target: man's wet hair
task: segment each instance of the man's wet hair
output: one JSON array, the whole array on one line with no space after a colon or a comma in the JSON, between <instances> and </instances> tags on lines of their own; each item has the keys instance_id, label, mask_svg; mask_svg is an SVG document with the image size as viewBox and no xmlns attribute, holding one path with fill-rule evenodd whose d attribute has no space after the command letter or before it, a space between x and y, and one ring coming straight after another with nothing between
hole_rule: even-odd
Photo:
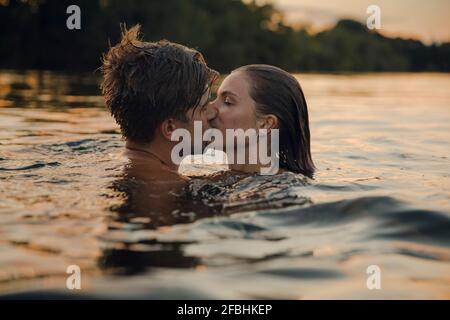
<instances>
[{"instance_id":1,"label":"man's wet hair","mask_svg":"<svg viewBox=\"0 0 450 320\"><path fill-rule=\"evenodd\" d=\"M218 76L217 72L208 67L201 53L193 49L165 40L154 42L144 42L141 37L139 24L129 29L123 28L121 41L107 52L103 57L102 73L103 77L101 89L104 96L106 105L120 127L122 134L127 140L137 143L149 143L153 139L155 130L164 120L172 118L187 122L186 112L199 106L201 98Z\"/></svg>"}]
</instances>

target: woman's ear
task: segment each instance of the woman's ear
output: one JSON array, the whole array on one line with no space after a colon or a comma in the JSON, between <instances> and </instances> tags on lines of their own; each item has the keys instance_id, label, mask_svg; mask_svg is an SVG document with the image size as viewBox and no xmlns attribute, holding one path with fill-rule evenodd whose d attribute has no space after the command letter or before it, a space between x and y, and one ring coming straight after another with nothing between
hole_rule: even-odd
<instances>
[{"instance_id":1,"label":"woman's ear","mask_svg":"<svg viewBox=\"0 0 450 320\"><path fill-rule=\"evenodd\" d=\"M173 132L177 129L175 122L172 118L170 118L163 121L160 126L160 130L163 137L168 140L171 141L171 137Z\"/></svg>"},{"instance_id":2,"label":"woman's ear","mask_svg":"<svg viewBox=\"0 0 450 320\"><path fill-rule=\"evenodd\" d=\"M269 114L262 116L259 120L259 129L268 129L268 130L277 128L278 126L278 119L275 115L271 114Z\"/></svg>"}]
</instances>

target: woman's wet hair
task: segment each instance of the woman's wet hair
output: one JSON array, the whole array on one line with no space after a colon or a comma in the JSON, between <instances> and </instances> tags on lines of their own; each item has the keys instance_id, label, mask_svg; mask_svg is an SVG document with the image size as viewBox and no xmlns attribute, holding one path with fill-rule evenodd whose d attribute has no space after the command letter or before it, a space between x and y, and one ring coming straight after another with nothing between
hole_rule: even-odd
<instances>
[{"instance_id":1,"label":"woman's wet hair","mask_svg":"<svg viewBox=\"0 0 450 320\"><path fill-rule=\"evenodd\" d=\"M313 176L315 168L311 154L309 121L307 105L303 92L299 83L291 74L277 67L268 65L247 65L234 70L233 72L241 71L248 77L250 86L250 95L255 102L257 115L273 114L278 118L279 140L279 162L280 168L303 174L309 177Z\"/></svg>"},{"instance_id":2,"label":"woman's wet hair","mask_svg":"<svg viewBox=\"0 0 450 320\"><path fill-rule=\"evenodd\" d=\"M123 29L122 40L104 55L102 68L103 80L101 87L105 100L106 105L120 127L123 135L126 139L138 143L147 143L152 141L155 130L164 120L171 118L186 121L186 112L198 106L202 97L214 80L218 77L218 73L208 67L201 53L193 49L165 40L154 42L142 42L140 35L140 26L136 25L129 30Z\"/></svg>"}]
</instances>

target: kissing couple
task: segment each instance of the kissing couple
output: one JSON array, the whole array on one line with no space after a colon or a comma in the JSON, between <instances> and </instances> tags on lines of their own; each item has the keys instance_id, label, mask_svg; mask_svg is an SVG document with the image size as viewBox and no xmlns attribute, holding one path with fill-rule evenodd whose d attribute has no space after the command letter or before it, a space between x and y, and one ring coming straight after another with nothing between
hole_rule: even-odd
<instances>
[{"instance_id":1,"label":"kissing couple","mask_svg":"<svg viewBox=\"0 0 450 320\"><path fill-rule=\"evenodd\" d=\"M228 175L237 175L241 173L260 173L267 164L250 155L252 151L260 149L263 140L267 151L276 157L277 166L271 174L286 172L294 173L303 177L313 177L314 167L311 155L309 122L307 104L300 85L291 74L275 66L259 64L241 66L222 79L219 87L220 74L208 66L200 52L182 45L164 40L156 42L144 42L140 35L140 26L137 25L123 32L121 41L104 55L102 68L103 80L101 86L106 105L117 123L125 140L124 156L128 159L128 176L147 181L152 181L156 192L184 185L190 180L178 172L180 162L174 160L174 151L179 143L173 135L181 132L191 139L188 144L194 145L193 137L199 134L196 124L201 124L202 135L213 128L218 134L214 135L214 143L221 146L228 158L229 168ZM194 153L203 153L207 144L203 142L200 148L183 149L177 156L185 157ZM237 133L256 132L256 139L240 139ZM218 87L214 100L212 89Z\"/></svg>"}]
</instances>

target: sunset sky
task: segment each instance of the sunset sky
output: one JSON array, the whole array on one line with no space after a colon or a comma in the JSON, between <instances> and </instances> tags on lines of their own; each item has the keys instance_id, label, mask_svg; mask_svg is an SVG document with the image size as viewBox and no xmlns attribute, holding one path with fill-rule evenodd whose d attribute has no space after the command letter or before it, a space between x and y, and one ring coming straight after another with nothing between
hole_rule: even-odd
<instances>
[{"instance_id":1,"label":"sunset sky","mask_svg":"<svg viewBox=\"0 0 450 320\"><path fill-rule=\"evenodd\" d=\"M443 42L450 41L450 0L371 0L332 0L328 1L308 0L260 0L256 3L262 3L267 2L272 3L284 13L286 21L294 25L307 25L314 31L321 30L330 27L340 18L352 18L361 21L366 21L367 17L366 10L369 5L378 5L381 9L381 18L382 28L380 32L388 36L398 36L406 38L414 38L419 39L427 43L433 42Z\"/></svg>"}]
</instances>

